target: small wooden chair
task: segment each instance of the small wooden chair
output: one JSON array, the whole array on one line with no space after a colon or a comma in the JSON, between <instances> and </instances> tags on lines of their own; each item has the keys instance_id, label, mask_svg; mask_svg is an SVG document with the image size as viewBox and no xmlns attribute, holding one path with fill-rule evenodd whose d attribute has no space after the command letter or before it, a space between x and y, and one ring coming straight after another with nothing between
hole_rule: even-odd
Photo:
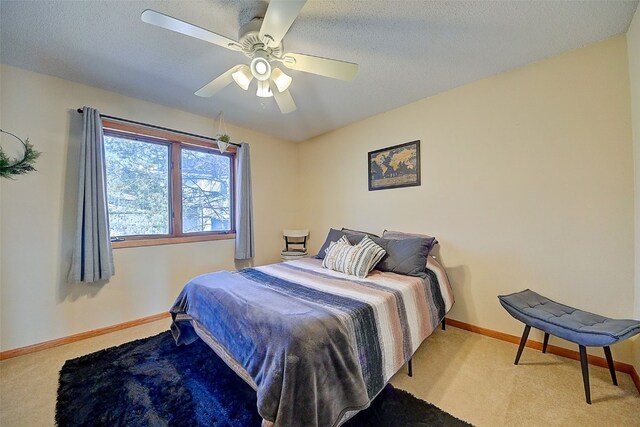
<instances>
[{"instance_id":1,"label":"small wooden chair","mask_svg":"<svg viewBox=\"0 0 640 427\"><path fill-rule=\"evenodd\" d=\"M289 261L301 258L307 255L307 241L309 234L309 230L299 230L285 229L283 232L283 237L285 241L285 249L281 252L282 260L285 261Z\"/></svg>"}]
</instances>

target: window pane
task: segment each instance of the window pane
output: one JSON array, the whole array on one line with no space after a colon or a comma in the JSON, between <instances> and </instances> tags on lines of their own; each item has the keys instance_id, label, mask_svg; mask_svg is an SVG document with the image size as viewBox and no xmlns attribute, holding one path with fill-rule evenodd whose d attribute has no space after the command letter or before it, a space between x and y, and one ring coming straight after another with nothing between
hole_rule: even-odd
<instances>
[{"instance_id":1,"label":"window pane","mask_svg":"<svg viewBox=\"0 0 640 427\"><path fill-rule=\"evenodd\" d=\"M231 167L231 161L230 157L203 151L188 149L182 149L182 205L183 233L210 231L229 231L231 218L231 191L230 187Z\"/></svg>"},{"instance_id":2,"label":"window pane","mask_svg":"<svg viewBox=\"0 0 640 427\"><path fill-rule=\"evenodd\" d=\"M168 145L133 140L120 137L105 135L105 150L106 160L108 205L111 236L148 235L169 234L169 149Z\"/></svg>"}]
</instances>

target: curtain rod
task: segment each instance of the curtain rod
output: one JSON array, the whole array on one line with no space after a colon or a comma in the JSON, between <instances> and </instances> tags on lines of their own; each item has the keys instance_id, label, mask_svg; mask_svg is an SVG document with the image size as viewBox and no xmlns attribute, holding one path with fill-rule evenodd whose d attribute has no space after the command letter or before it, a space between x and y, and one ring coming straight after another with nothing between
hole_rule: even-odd
<instances>
[{"instance_id":1,"label":"curtain rod","mask_svg":"<svg viewBox=\"0 0 640 427\"><path fill-rule=\"evenodd\" d=\"M174 133L198 138L213 141L217 143L218 141L217 139L173 129L150 124L145 123L122 118L118 117L101 114L100 117L138 125L150 128L162 130ZM229 144L240 148L240 144L229 142ZM81 114L83 113L83 109L78 107L77 112Z\"/></svg>"}]
</instances>

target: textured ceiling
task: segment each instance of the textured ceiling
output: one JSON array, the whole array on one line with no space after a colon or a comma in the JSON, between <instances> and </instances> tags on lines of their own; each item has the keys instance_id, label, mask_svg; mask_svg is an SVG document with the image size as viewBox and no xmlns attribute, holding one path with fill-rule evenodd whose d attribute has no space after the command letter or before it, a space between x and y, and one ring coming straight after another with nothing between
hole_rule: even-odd
<instances>
[{"instance_id":1,"label":"textured ceiling","mask_svg":"<svg viewBox=\"0 0 640 427\"><path fill-rule=\"evenodd\" d=\"M193 95L194 91L234 65L248 62L245 55L140 22L140 14L145 8L151 8L235 39L240 25L266 10L268 2L223 0L193 1L10 1L0 0L0 59L3 63L75 81L188 111L213 117L223 110L226 122L294 141L301 141L367 117L503 71L625 32L637 6L637 1L512 1L308 1L283 41L285 51L322 56L359 63L359 73L354 81L346 82L284 69L294 78L290 90L298 106L298 110L285 116L280 113L274 100L256 98L254 85L246 92L233 83L211 98L203 99Z\"/></svg>"}]
</instances>

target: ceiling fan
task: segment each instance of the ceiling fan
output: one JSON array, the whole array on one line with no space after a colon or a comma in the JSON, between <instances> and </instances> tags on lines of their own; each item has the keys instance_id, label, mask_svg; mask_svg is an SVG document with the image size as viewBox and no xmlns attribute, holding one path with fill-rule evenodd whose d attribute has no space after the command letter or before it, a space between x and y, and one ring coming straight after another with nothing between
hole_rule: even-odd
<instances>
[{"instance_id":1,"label":"ceiling fan","mask_svg":"<svg viewBox=\"0 0 640 427\"><path fill-rule=\"evenodd\" d=\"M203 97L210 97L234 81L244 90L248 89L254 77L257 82L257 97L274 97L280 110L284 114L295 111L296 105L288 89L293 79L273 64L278 62L290 69L306 72L332 78L350 81L357 75L358 64L338 60L296 53L284 53L282 40L307 0L271 0L264 17L255 18L240 28L238 42L229 38L156 11L148 9L141 14L141 21L212 43L225 48L243 53L251 59L250 64L240 64L233 67L198 90L194 94Z\"/></svg>"}]
</instances>

